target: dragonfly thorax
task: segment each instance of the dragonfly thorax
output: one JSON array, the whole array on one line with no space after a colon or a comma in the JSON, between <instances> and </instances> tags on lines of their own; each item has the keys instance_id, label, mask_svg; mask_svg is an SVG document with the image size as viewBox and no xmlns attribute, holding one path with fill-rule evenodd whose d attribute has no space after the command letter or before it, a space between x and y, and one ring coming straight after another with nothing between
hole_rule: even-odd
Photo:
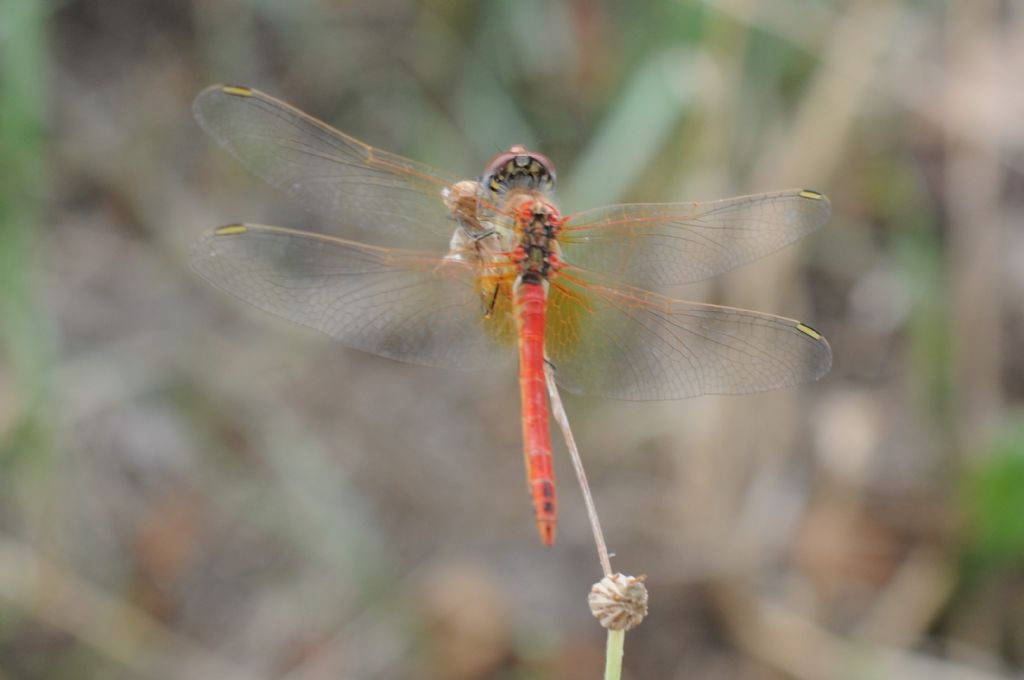
<instances>
[{"instance_id":1,"label":"dragonfly thorax","mask_svg":"<svg viewBox=\"0 0 1024 680\"><path fill-rule=\"evenodd\" d=\"M481 180L481 185L494 194L500 196L516 189L539 192L547 194L553 190L556 177L554 167L550 160L542 154L526 150L523 146L516 145L495 157L487 166Z\"/></svg>"},{"instance_id":2,"label":"dragonfly thorax","mask_svg":"<svg viewBox=\"0 0 1024 680\"><path fill-rule=\"evenodd\" d=\"M551 204L538 197L523 196L513 211L515 218L515 232L518 237L518 242L514 259L519 266L519 277L525 281L538 281L545 280L561 265L557 237L561 221L557 211Z\"/></svg>"}]
</instances>

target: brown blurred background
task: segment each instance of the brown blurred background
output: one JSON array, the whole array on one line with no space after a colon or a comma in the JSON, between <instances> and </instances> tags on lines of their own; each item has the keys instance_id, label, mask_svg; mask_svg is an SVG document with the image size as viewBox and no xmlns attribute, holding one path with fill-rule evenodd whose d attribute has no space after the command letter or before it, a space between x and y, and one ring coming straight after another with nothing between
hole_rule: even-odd
<instances>
[{"instance_id":1,"label":"brown blurred background","mask_svg":"<svg viewBox=\"0 0 1024 680\"><path fill-rule=\"evenodd\" d=\"M618 571L648 574L651 617L626 639L628 678L989 678L1019 676L1024 666L1024 229L1024 4L1013 0L651 0L646 2L223 0L2 0L0 18L0 679L123 678L595 678L601 673L604 637L585 604L600 570L564 449L556 443L562 519L556 547L539 546L524 490L514 370L465 375L405 365L356 352L240 305L197 279L186 264L189 244L205 229L240 219L307 228L318 221L233 163L192 121L190 101L208 83L256 86L374 144L472 178L495 151L521 142L547 153L559 167L564 211L616 201L706 199L793 187L817 188L832 197L835 216L821 233L713 283L672 292L805 319L832 340L836 366L819 384L762 395L651 404L566 397Z\"/></svg>"}]
</instances>

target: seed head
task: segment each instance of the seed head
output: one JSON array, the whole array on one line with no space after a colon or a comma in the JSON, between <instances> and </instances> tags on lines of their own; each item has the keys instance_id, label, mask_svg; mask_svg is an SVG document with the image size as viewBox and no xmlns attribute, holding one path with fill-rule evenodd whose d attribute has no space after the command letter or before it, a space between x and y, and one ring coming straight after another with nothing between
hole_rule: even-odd
<instances>
[{"instance_id":1,"label":"seed head","mask_svg":"<svg viewBox=\"0 0 1024 680\"><path fill-rule=\"evenodd\" d=\"M614 630L629 630L636 627L647 614L648 593L643 583L644 577L634 577L617 573L606 577L593 586L588 597L588 602L593 614L604 628Z\"/></svg>"}]
</instances>

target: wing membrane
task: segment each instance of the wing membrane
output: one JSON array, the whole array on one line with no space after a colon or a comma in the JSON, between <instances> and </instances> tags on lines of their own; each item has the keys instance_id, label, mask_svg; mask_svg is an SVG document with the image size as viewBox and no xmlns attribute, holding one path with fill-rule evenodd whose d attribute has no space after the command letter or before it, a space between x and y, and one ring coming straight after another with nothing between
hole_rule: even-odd
<instances>
[{"instance_id":1,"label":"wing membrane","mask_svg":"<svg viewBox=\"0 0 1024 680\"><path fill-rule=\"evenodd\" d=\"M595 280L584 281L585 273L564 271L552 282L549 306L562 321L548 326L547 349L555 365L557 382L571 392L631 400L674 399L709 394L736 394L762 391L812 381L827 373L831 365L831 350L826 340L813 329L795 320L746 310L676 300L642 290L612 287Z\"/></svg>"},{"instance_id":2,"label":"wing membrane","mask_svg":"<svg viewBox=\"0 0 1024 680\"><path fill-rule=\"evenodd\" d=\"M399 232L419 241L447 239L452 227L440 193L452 182L428 166L367 145L300 111L289 105L259 91L240 87L218 85L206 89L198 95L193 105L194 114L202 128L243 164L270 184L287 192L305 208L358 229Z\"/></svg>"},{"instance_id":3,"label":"wing membrane","mask_svg":"<svg viewBox=\"0 0 1024 680\"><path fill-rule=\"evenodd\" d=\"M191 260L195 270L212 284L265 311L320 331L353 348L411 363L468 369L490 366L505 354L481 326L485 308L474 284L474 267L468 263L443 259L431 253L384 249L307 232L262 225L233 225L212 231L194 243Z\"/></svg>"},{"instance_id":4,"label":"wing membrane","mask_svg":"<svg viewBox=\"0 0 1024 680\"><path fill-rule=\"evenodd\" d=\"M592 209L569 216L559 238L566 261L631 286L644 287L682 284L712 277L775 251L816 230L829 219L830 203L822 194L808 190L789 191L746 196L705 203L625 204Z\"/></svg>"}]
</instances>

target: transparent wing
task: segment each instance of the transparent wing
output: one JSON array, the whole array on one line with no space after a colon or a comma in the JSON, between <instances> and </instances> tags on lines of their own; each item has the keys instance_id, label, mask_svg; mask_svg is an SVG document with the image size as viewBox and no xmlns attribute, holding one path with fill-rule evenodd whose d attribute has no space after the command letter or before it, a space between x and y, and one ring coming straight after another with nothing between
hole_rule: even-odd
<instances>
[{"instance_id":1,"label":"transparent wing","mask_svg":"<svg viewBox=\"0 0 1024 680\"><path fill-rule=\"evenodd\" d=\"M474 283L474 267L468 263L440 258L433 254L379 248L312 233L261 225L230 225L205 234L193 246L191 261L197 273L214 285L267 312L326 333L350 347L398 360L433 366L477 368L492 365L506 353L482 329L484 305Z\"/></svg>"},{"instance_id":2,"label":"transparent wing","mask_svg":"<svg viewBox=\"0 0 1024 680\"><path fill-rule=\"evenodd\" d=\"M552 283L549 296L550 319L546 337L547 351L555 366L557 382L571 392L631 400L675 399L706 394L734 394L756 392L812 381L824 375L831 367L831 350L826 340L809 326L791 319L751 311L676 300L642 290L612 287L587 273L566 269Z\"/></svg>"},{"instance_id":3,"label":"transparent wing","mask_svg":"<svg viewBox=\"0 0 1024 680\"><path fill-rule=\"evenodd\" d=\"M791 191L754 195L704 203L634 204L607 206L570 215L559 237L565 261L585 269L602 274L622 283L643 288L654 286L681 284L705 279L737 267L781 248L821 227L830 218L829 200L820 193L808 190Z\"/></svg>"},{"instance_id":4,"label":"transparent wing","mask_svg":"<svg viewBox=\"0 0 1024 680\"><path fill-rule=\"evenodd\" d=\"M447 239L452 227L440 192L453 182L428 166L367 145L276 99L256 90L234 86L217 85L206 89L198 95L193 105L194 114L201 127L243 164L270 184L285 191L309 211L342 221L346 226L373 231L388 230L402 232L416 240Z\"/></svg>"}]
</instances>

